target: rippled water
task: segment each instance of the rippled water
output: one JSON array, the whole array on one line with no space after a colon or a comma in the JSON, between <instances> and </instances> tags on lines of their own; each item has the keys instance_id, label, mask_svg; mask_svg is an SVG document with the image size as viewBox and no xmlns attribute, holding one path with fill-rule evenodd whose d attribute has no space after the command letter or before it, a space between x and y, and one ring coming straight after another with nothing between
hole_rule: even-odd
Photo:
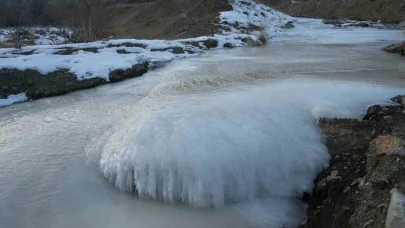
<instances>
[{"instance_id":1,"label":"rippled water","mask_svg":"<svg viewBox=\"0 0 405 228\"><path fill-rule=\"evenodd\" d=\"M388 102L390 97L405 91L405 62L403 57L382 53L381 47L403 37L399 31L364 29L333 29L313 20L301 20L296 29L276 38L267 48L244 48L210 52L199 58L179 60L137 79L62 96L12 106L0 109L0 227L268 227L295 226L304 220L304 205L296 198L312 187L312 179L328 162L328 155L315 121L318 116L359 117L371 103ZM124 192L133 190L136 184L140 197Z\"/></svg>"}]
</instances>

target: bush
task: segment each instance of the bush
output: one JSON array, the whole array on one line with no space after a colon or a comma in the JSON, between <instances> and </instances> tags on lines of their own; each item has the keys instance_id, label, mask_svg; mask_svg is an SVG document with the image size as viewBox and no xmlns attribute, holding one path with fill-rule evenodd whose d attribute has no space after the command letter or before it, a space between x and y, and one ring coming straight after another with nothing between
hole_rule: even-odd
<instances>
[{"instance_id":1,"label":"bush","mask_svg":"<svg viewBox=\"0 0 405 228\"><path fill-rule=\"evenodd\" d=\"M263 44L266 44L267 42L266 32L264 28L262 28L260 32L258 37L259 41Z\"/></svg>"},{"instance_id":2,"label":"bush","mask_svg":"<svg viewBox=\"0 0 405 228\"><path fill-rule=\"evenodd\" d=\"M90 42L98 40L105 38L107 29L106 25L110 14L109 8L105 5L105 1L101 0L77 0L72 10L71 16L68 22L68 26L72 31L67 37L70 41L75 43L82 42Z\"/></svg>"}]
</instances>

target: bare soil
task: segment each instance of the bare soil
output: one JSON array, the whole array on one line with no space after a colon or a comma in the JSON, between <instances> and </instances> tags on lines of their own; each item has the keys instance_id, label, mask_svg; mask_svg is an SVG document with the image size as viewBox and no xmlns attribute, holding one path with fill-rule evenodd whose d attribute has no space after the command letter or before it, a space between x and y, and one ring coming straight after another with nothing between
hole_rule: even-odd
<instances>
[{"instance_id":1,"label":"bare soil","mask_svg":"<svg viewBox=\"0 0 405 228\"><path fill-rule=\"evenodd\" d=\"M371 20L375 21L380 20L387 23L398 23L405 20L405 0L293 0L295 1L287 0L257 0L260 2L270 6L280 11L293 16L319 18L347 18L357 20Z\"/></svg>"},{"instance_id":2,"label":"bare soil","mask_svg":"<svg viewBox=\"0 0 405 228\"><path fill-rule=\"evenodd\" d=\"M219 28L219 13L225 11L229 11L233 9L227 0L150 0L137 3L126 4L114 6L109 26L111 35L117 38L159 39L176 39L215 35Z\"/></svg>"},{"instance_id":3,"label":"bare soil","mask_svg":"<svg viewBox=\"0 0 405 228\"><path fill-rule=\"evenodd\" d=\"M405 188L405 157L397 155L381 156L376 154L370 147L371 141L379 136L392 136L405 140L405 106L371 106L363 120L353 119L337 119L323 118L319 120L319 125L326 137L326 143L332 158L329 168L320 173L315 181L316 188L311 195L307 195L303 198L308 204L308 222L301 227L308 228L378 228L385 227L385 220L390 198L390 189L396 188L404 192Z\"/></svg>"}]
</instances>

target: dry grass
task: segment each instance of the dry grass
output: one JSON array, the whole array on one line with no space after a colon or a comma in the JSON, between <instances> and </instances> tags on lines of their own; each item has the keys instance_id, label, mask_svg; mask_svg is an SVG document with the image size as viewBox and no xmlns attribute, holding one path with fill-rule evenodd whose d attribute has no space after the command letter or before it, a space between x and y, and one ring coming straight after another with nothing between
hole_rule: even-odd
<instances>
[{"instance_id":1,"label":"dry grass","mask_svg":"<svg viewBox=\"0 0 405 228\"><path fill-rule=\"evenodd\" d=\"M12 42L0 42L0 48L15 48L15 44ZM31 41L24 41L21 43L21 47L30 46L35 45L35 43Z\"/></svg>"},{"instance_id":2,"label":"dry grass","mask_svg":"<svg viewBox=\"0 0 405 228\"><path fill-rule=\"evenodd\" d=\"M259 40L263 45L267 43L267 40L266 31L264 27L261 27L261 28L258 38Z\"/></svg>"}]
</instances>

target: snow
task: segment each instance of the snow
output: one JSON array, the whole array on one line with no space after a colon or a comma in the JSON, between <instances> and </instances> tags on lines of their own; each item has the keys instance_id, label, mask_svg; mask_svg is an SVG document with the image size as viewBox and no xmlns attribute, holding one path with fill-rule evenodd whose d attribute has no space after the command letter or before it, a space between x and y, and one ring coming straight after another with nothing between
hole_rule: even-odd
<instances>
[{"instance_id":1,"label":"snow","mask_svg":"<svg viewBox=\"0 0 405 228\"><path fill-rule=\"evenodd\" d=\"M247 45L240 40L248 36L257 41L257 35L261 32L255 30L251 31L246 29L250 26L264 27L271 36L278 32L282 31L281 26L293 19L266 6L248 0L242 1L236 0L232 2L233 11L225 12L221 13L221 24L229 28L229 31L225 31L212 37L202 37L170 41L160 40L147 40L125 39L76 44L54 45L65 41L63 37L54 34L60 34L61 29L53 28L46 29L40 28L31 28L30 32L37 35L35 42L38 46L33 46L25 47L20 50L10 48L8 49L0 49L0 57L3 57L0 63L0 68L24 70L29 69L37 70L44 75L58 70L65 69L77 76L78 80L100 77L108 81L110 72L119 69L125 70L138 63L145 62L153 63L170 61L179 58L183 58L200 54L204 50L187 43L190 42L198 42L202 47L202 43L208 39L214 39L218 41L218 48L223 48L226 43L232 44L235 47ZM180 47L187 51L184 53L174 54L167 48ZM3 29L1 33L4 34L0 38L4 40L14 30L10 29ZM62 55L56 53L67 49L79 49L68 55ZM87 48L97 48L98 53L89 52L85 50ZM140 44L146 47L135 47L125 44ZM119 54L116 50L125 50L125 54ZM19 53L26 53L30 52L34 53L30 55L22 55ZM249 12L249 15L245 15L244 12ZM237 22L240 26L236 26Z\"/></svg>"},{"instance_id":2,"label":"snow","mask_svg":"<svg viewBox=\"0 0 405 228\"><path fill-rule=\"evenodd\" d=\"M272 41L277 42L298 42L326 44L345 44L368 43L379 42L383 41L395 43L398 42L403 41L405 37L401 30L389 29L380 29L371 27L363 28L349 26L351 27L334 27L334 25L328 25L323 23L323 20L319 19L303 18L297 18L295 24L296 28L286 30L278 36L273 38Z\"/></svg>"},{"instance_id":3,"label":"snow","mask_svg":"<svg viewBox=\"0 0 405 228\"><path fill-rule=\"evenodd\" d=\"M0 107L8 106L14 104L14 103L18 103L23 102L28 100L28 99L25 93L21 93L21 94L14 95L10 95L5 99L0 99Z\"/></svg>"},{"instance_id":4,"label":"snow","mask_svg":"<svg viewBox=\"0 0 405 228\"><path fill-rule=\"evenodd\" d=\"M269 97L277 97L280 91L273 93L267 88L250 88L246 90L227 93L199 93L176 96L164 86L172 86L173 81L168 81L163 83L160 96L149 96L137 104L129 118L123 120L96 142L101 144L89 148L88 154L101 153L100 167L105 177L123 191L133 192L135 187L141 198L163 199L168 202L183 202L195 207L222 207L229 202L237 202L270 196L284 198L293 198L313 188L313 180L319 171L327 165L329 156L324 145L320 143L322 138L305 109L296 109L286 104L284 99L269 102ZM182 84L181 80L176 82ZM202 82L199 86L204 86Z\"/></svg>"},{"instance_id":5,"label":"snow","mask_svg":"<svg viewBox=\"0 0 405 228\"><path fill-rule=\"evenodd\" d=\"M45 27L24 27L21 29L30 33L29 37L22 37L25 38L23 41L32 42L36 44L37 45L54 45L59 44L66 43L66 40L62 35L63 32L70 32L70 30L65 28ZM0 28L0 42L10 42L11 38L11 35L15 32L15 28Z\"/></svg>"},{"instance_id":6,"label":"snow","mask_svg":"<svg viewBox=\"0 0 405 228\"><path fill-rule=\"evenodd\" d=\"M235 33L245 33L246 28L252 25L256 27L263 28L267 36L270 37L274 36L274 35L283 31L281 27L290 21L294 21L294 18L282 13L275 10L262 4L259 4L251 0L235 0L231 2L233 9L234 10L220 13L221 24L228 24L228 27L232 30L229 32L224 32L224 34ZM257 35L262 31L256 30L250 32L253 34Z\"/></svg>"},{"instance_id":7,"label":"snow","mask_svg":"<svg viewBox=\"0 0 405 228\"><path fill-rule=\"evenodd\" d=\"M103 78L108 81L109 73L114 70L121 69L125 70L138 63L147 62L153 63L170 61L174 59L195 56L204 51L199 48L186 43L193 41L202 42L208 39L214 39L218 41L218 47L222 47L226 43L230 43L234 46L241 46L246 45L240 39L249 35L240 35L230 34L228 35L217 35L213 37L203 37L173 41L157 40L146 40L126 39L106 41L100 41L91 43L79 44L55 45L42 45L26 47L21 50L11 49L0 49L0 56L9 57L3 59L0 63L0 68L24 70L29 69L37 70L42 74L47 74L62 69L66 69L75 74L79 80L87 79L97 77ZM54 53L71 48L78 49L73 54L67 55L60 55ZM187 52L176 54L172 53L169 48L179 47L183 48ZM81 49L87 48L97 48L98 53L89 52ZM17 53L32 51L32 55L20 55ZM116 50L125 50L128 54L119 54ZM136 47L127 47L133 45L144 45L146 48Z\"/></svg>"}]
</instances>

